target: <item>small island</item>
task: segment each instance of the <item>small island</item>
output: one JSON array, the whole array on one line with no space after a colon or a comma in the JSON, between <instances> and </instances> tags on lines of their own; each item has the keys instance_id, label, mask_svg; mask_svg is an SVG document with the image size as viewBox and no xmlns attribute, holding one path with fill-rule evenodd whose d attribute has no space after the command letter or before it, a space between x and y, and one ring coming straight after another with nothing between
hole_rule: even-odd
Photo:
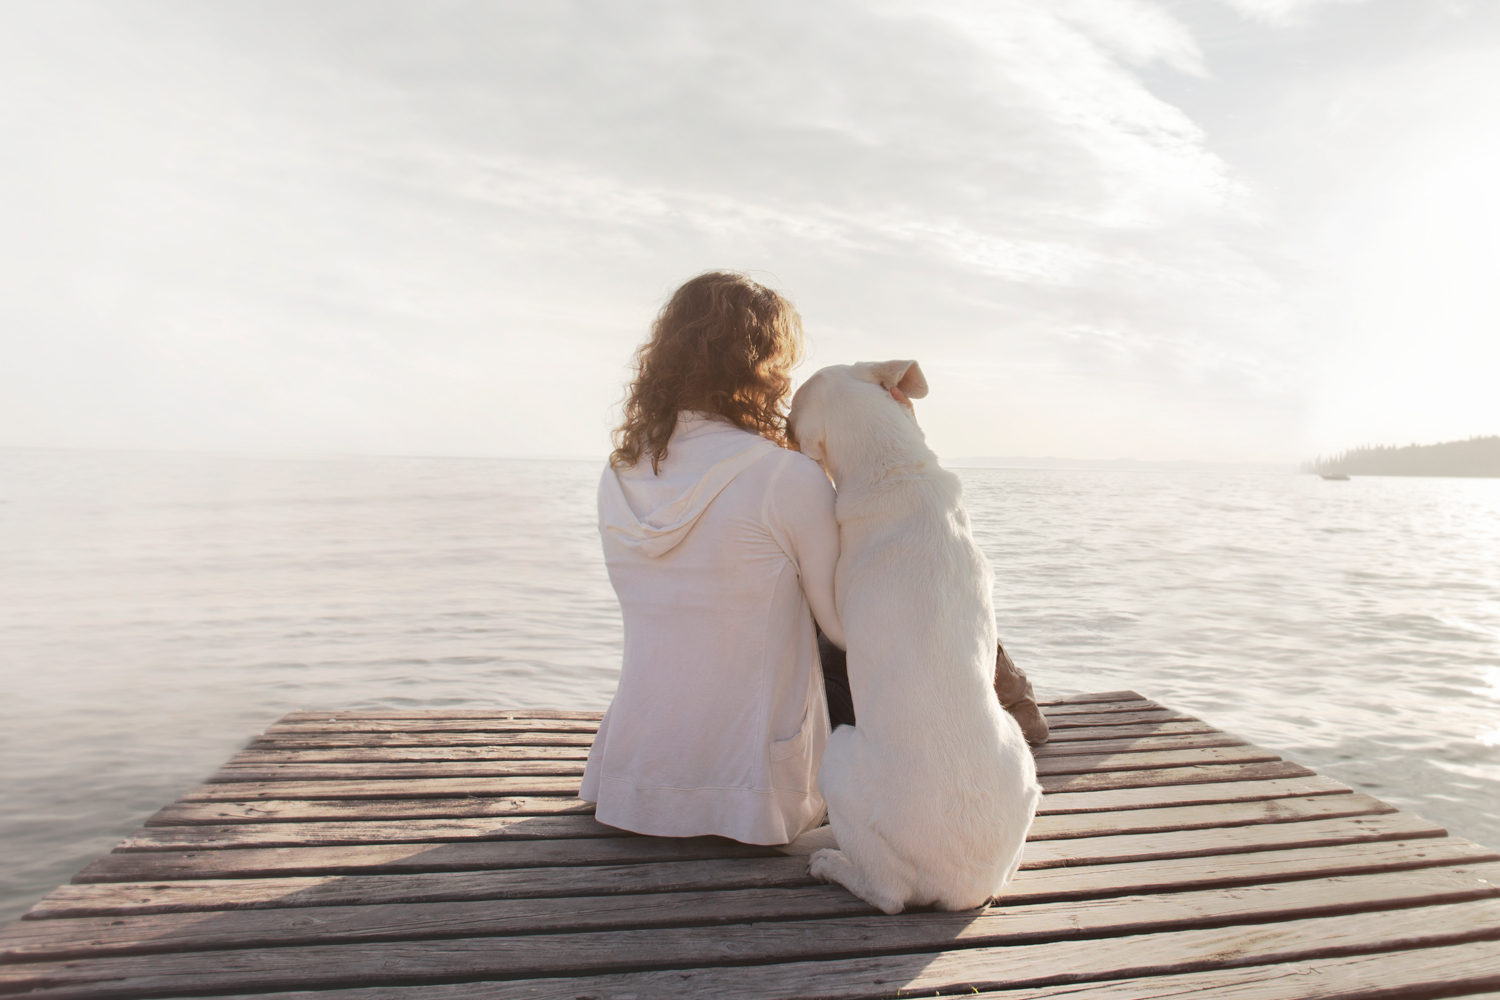
<instances>
[{"instance_id":1,"label":"small island","mask_svg":"<svg viewBox=\"0 0 1500 1000\"><path fill-rule=\"evenodd\" d=\"M1367 446L1354 449L1329 457L1320 457L1303 469L1328 478L1346 478L1351 475L1382 476L1475 477L1500 477L1500 436L1492 435L1465 440L1428 445L1388 446Z\"/></svg>"}]
</instances>

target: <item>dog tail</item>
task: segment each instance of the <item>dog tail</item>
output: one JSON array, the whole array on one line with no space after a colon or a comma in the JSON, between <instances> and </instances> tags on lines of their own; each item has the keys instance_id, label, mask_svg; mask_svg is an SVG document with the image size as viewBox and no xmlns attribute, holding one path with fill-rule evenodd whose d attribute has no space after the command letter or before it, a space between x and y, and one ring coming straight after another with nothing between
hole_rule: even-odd
<instances>
[{"instance_id":1,"label":"dog tail","mask_svg":"<svg viewBox=\"0 0 1500 1000\"><path fill-rule=\"evenodd\" d=\"M807 857L819 849L828 848L836 849L838 845L831 826L825 825L802 834L785 845L780 845L777 849L789 856Z\"/></svg>"}]
</instances>

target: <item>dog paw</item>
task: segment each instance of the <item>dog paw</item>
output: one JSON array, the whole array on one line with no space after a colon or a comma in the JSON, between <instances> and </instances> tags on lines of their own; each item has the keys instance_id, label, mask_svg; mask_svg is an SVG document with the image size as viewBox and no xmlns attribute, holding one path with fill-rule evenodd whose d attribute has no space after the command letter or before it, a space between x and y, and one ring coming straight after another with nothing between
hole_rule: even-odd
<instances>
[{"instance_id":1,"label":"dog paw","mask_svg":"<svg viewBox=\"0 0 1500 1000\"><path fill-rule=\"evenodd\" d=\"M832 872L840 859L840 853L837 849L824 848L814 852L811 856L808 870L810 875L826 883L833 882Z\"/></svg>"}]
</instances>

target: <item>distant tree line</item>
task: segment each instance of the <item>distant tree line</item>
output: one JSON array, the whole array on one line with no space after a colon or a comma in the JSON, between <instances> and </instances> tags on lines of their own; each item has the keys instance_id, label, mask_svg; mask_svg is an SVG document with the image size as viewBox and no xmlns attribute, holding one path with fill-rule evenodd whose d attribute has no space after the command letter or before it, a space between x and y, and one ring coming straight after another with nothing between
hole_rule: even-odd
<instances>
[{"instance_id":1,"label":"distant tree line","mask_svg":"<svg viewBox=\"0 0 1500 1000\"><path fill-rule=\"evenodd\" d=\"M1500 477L1500 436L1484 436L1466 440L1429 445L1387 446L1367 446L1350 450L1328 457L1321 457L1303 468L1322 475L1368 475L1456 477Z\"/></svg>"}]
</instances>

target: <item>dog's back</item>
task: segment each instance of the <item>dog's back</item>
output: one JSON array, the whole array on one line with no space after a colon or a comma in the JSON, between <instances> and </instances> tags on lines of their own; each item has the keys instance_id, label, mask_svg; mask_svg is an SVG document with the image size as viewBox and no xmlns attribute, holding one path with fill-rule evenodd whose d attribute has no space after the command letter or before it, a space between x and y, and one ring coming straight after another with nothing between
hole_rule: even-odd
<instances>
[{"instance_id":1,"label":"dog's back","mask_svg":"<svg viewBox=\"0 0 1500 1000\"><path fill-rule=\"evenodd\" d=\"M803 448L824 462L837 481L841 547L836 590L848 644L849 676L858 725L836 730L825 752L819 778L839 847L813 855L813 874L840 882L886 912L928 903L955 910L981 905L1013 876L1039 795L1031 754L1015 722L1001 710L991 691L995 644L991 570L974 542L956 477L939 468L913 419L888 390L906 385L926 390L913 362L843 367L821 371L798 392L792 423Z\"/></svg>"}]
</instances>

